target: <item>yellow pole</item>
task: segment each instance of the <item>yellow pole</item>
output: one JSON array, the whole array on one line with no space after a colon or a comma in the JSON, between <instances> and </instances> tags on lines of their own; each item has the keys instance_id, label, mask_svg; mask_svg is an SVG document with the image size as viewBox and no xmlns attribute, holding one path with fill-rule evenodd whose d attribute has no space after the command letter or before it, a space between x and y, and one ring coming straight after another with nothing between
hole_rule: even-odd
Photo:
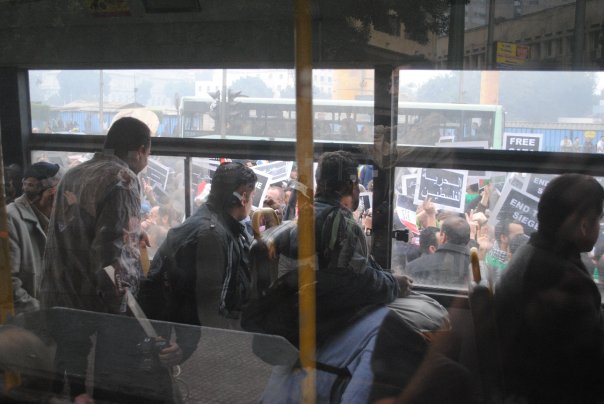
<instances>
[{"instance_id":1,"label":"yellow pole","mask_svg":"<svg viewBox=\"0 0 604 404\"><path fill-rule=\"evenodd\" d=\"M316 335L315 253L313 195L313 163L312 86L312 31L310 5L310 0L295 0L295 57L296 79L296 133L297 141L296 156L299 180L302 189L297 191L299 211L298 228L299 285L300 327L300 363L306 374L302 388L302 403L314 403L316 399L315 365Z\"/></svg>"},{"instance_id":2,"label":"yellow pole","mask_svg":"<svg viewBox=\"0 0 604 404\"><path fill-rule=\"evenodd\" d=\"M6 202L4 190L4 172L2 147L0 143L0 323L4 323L9 317L14 315L14 307L12 285L12 281L9 252L8 226L7 221ZM7 392L20 384L20 378L19 374L11 371L4 372L4 391Z\"/></svg>"}]
</instances>

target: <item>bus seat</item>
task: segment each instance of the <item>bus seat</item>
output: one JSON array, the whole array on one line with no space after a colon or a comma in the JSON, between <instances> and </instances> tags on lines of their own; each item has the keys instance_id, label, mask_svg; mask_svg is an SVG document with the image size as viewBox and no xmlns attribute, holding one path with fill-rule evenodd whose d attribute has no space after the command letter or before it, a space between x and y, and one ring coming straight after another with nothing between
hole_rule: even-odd
<instances>
[{"instance_id":1,"label":"bus seat","mask_svg":"<svg viewBox=\"0 0 604 404\"><path fill-rule=\"evenodd\" d=\"M493 294L486 281L481 278L480 271L478 267L477 249L473 248L471 254L473 280L470 284L469 291L469 303L475 330L476 349L483 390L484 403L502 403L505 396L503 374L497 327L495 317L495 304Z\"/></svg>"}]
</instances>

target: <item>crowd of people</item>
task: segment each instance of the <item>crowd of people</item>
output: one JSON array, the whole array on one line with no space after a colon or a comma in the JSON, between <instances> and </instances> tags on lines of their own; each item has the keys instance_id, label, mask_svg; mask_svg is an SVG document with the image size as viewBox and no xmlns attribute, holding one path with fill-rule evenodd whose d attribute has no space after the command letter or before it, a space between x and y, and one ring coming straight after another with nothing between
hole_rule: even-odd
<instances>
[{"instance_id":1,"label":"crowd of people","mask_svg":"<svg viewBox=\"0 0 604 404\"><path fill-rule=\"evenodd\" d=\"M110 128L102 151L64 172L57 164L40 161L29 166L18 180L17 167L5 171L14 304L17 313L42 313L48 325L44 337L54 341L54 380L46 393L80 402L179 402L170 371L193 355L200 339L199 328L159 327L153 332L132 319L141 308L151 320L283 336L296 349L300 344L299 292L311 286L299 283L299 265L308 258L298 256L297 195L305 189L297 182L295 167L289 181L268 186L262 206L272 208L282 223L264 239L249 227L258 180L253 161L224 161L197 187L196 212L182 222L182 211L164 195L158 195L143 176L151 150L151 135L148 126L133 118L120 118ZM465 213L438 210L428 197L416 209L416 223L409 224L394 214L395 229L404 225L408 240L393 240L393 268L382 268L371 255L372 209L360 194L373 191L371 166L361 167L349 152L325 152L318 161L314 199L315 233L315 276L318 401L363 402L401 399L408 402L469 402L472 398L471 377L447 340L452 327L447 310L433 299L412 290L414 284L466 288L470 281L470 247L478 248L482 271L495 291L498 321L509 393L532 402L565 402L579 396L581 402L596 402L604 397L600 376L604 361L601 298L594 279L604 251L604 245L597 244L604 191L593 177L563 174L550 182L539 200L539 231L529 237L523 224L503 218L493 227L488 220L497 195L492 184L468 186ZM262 402L299 401L303 374L300 363L277 364L262 397ZM278 266L278 277L269 285L259 285L258 256ZM146 269L144 250L154 248L151 266ZM92 369L88 362L91 350L95 355ZM437 392L428 381L439 381ZM572 378L560 374L572 370Z\"/></svg>"}]
</instances>

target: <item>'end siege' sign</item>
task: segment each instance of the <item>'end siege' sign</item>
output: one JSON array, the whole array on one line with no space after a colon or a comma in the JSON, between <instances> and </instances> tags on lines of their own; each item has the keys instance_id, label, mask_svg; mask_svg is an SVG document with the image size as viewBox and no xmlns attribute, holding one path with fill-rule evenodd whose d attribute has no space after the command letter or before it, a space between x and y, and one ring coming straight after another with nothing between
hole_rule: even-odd
<instances>
[{"instance_id":1,"label":"'end siege' sign","mask_svg":"<svg viewBox=\"0 0 604 404\"><path fill-rule=\"evenodd\" d=\"M543 134L527 133L504 133L504 149L509 150L534 151L541 151L543 144Z\"/></svg>"},{"instance_id":2,"label":"'end siege' sign","mask_svg":"<svg viewBox=\"0 0 604 404\"><path fill-rule=\"evenodd\" d=\"M538 229L538 221L537 217L538 205L538 201L535 197L512 186L508 183L504 188L498 201L492 212L488 224L495 225L498 221L507 219L515 221L522 224L526 233L529 234Z\"/></svg>"}]
</instances>

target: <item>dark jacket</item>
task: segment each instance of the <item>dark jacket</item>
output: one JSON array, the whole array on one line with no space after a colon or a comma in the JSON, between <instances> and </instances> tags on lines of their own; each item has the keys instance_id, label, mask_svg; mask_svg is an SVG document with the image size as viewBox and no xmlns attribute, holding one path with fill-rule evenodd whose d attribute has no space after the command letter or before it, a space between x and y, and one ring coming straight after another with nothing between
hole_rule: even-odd
<instances>
[{"instance_id":1,"label":"dark jacket","mask_svg":"<svg viewBox=\"0 0 604 404\"><path fill-rule=\"evenodd\" d=\"M144 306L153 318L176 322L223 328L238 328L239 314L248 297L250 280L248 267L249 239L244 226L226 213L215 207L211 202L207 202L181 225L169 231L167 237L158 250L151 266L148 281L143 284ZM168 289L160 293L168 306L162 307L162 299L158 294L157 286Z\"/></svg>"},{"instance_id":2,"label":"dark jacket","mask_svg":"<svg viewBox=\"0 0 604 404\"><path fill-rule=\"evenodd\" d=\"M413 278L415 283L447 287L466 287L469 275L469 250L466 246L462 246L450 243L445 243L438 248L434 254L424 255L408 264L405 271Z\"/></svg>"},{"instance_id":3,"label":"dark jacket","mask_svg":"<svg viewBox=\"0 0 604 404\"><path fill-rule=\"evenodd\" d=\"M604 357L603 353L604 333L601 310L601 296L595 284L582 263L579 254L570 252L568 248L550 241L535 233L527 245L521 247L513 257L496 288L496 312L507 391L527 397L530 402L575 402L588 403L602 397Z\"/></svg>"},{"instance_id":4,"label":"dark jacket","mask_svg":"<svg viewBox=\"0 0 604 404\"><path fill-rule=\"evenodd\" d=\"M367 255L367 246L363 232L348 209L340 207L339 201L319 196L315 200L316 249L318 265L316 273L317 340L320 344L360 318L376 305L387 304L394 300L398 293L398 285L392 274L382 269ZM242 320L242 325L246 330L281 335L291 341L296 346L298 341L298 270L293 270L280 277L264 297L251 303L244 313ZM293 254L297 249L297 228L292 226L290 238L291 245L283 249L286 253Z\"/></svg>"}]
</instances>

